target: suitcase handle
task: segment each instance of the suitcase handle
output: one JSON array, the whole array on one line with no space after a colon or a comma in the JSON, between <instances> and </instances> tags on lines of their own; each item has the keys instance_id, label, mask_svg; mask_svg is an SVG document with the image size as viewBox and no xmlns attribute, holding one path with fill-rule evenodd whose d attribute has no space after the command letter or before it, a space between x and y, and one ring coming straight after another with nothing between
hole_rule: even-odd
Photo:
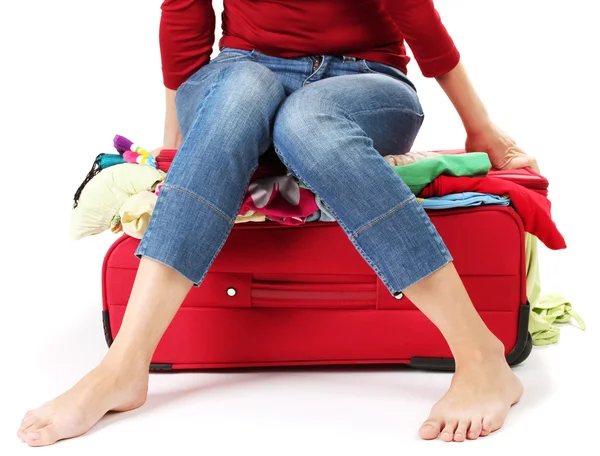
<instances>
[{"instance_id":1,"label":"suitcase handle","mask_svg":"<svg viewBox=\"0 0 600 456\"><path fill-rule=\"evenodd\" d=\"M278 308L357 309L412 309L412 303L405 298L400 299L393 297L387 289L379 279L367 282L351 283L342 283L284 282L255 280L250 273L213 273L207 274L201 286L197 289L193 289L184 302L183 306L202 307Z\"/></svg>"},{"instance_id":2,"label":"suitcase handle","mask_svg":"<svg viewBox=\"0 0 600 456\"><path fill-rule=\"evenodd\" d=\"M377 305L377 283L328 283L276 282L256 281L251 282L251 291L252 307L303 308L348 308L375 309Z\"/></svg>"}]
</instances>

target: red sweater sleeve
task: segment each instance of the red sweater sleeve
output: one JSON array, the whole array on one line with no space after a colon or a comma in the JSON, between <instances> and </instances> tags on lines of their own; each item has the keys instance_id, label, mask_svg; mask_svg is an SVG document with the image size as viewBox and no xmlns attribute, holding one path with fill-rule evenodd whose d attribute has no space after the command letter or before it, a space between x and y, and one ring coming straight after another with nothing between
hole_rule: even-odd
<instances>
[{"instance_id":1,"label":"red sweater sleeve","mask_svg":"<svg viewBox=\"0 0 600 456\"><path fill-rule=\"evenodd\" d=\"M399 30L403 38L411 49L416 60L424 76L429 77L435 77L443 75L453 69L459 63L460 55L445 27L442 23L438 12L435 8L433 0L383 0L386 9Z\"/></svg>"},{"instance_id":2,"label":"red sweater sleeve","mask_svg":"<svg viewBox=\"0 0 600 456\"><path fill-rule=\"evenodd\" d=\"M159 36L164 84L167 88L175 90L198 69L209 62L215 38L215 15L211 0L164 0L161 7L162 11Z\"/></svg>"}]
</instances>

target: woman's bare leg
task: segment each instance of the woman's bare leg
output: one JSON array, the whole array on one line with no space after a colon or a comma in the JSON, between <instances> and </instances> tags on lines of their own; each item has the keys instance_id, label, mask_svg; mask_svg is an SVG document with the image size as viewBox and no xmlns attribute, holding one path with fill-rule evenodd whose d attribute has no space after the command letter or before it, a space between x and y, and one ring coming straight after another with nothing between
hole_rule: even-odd
<instances>
[{"instance_id":1,"label":"woman's bare leg","mask_svg":"<svg viewBox=\"0 0 600 456\"><path fill-rule=\"evenodd\" d=\"M69 391L26 415L18 432L19 437L30 446L41 446L86 433L108 410L125 411L140 407L146 400L149 364L156 347L193 283L200 283L229 234L240 207L251 176L260 155L271 145L273 119L278 108L285 98L285 91L278 77L265 67L236 55L235 59L220 63L216 60L192 76L192 81L178 90L177 114L184 140L171 167L148 228L136 253L142 258L121 328L104 360Z\"/></svg>"},{"instance_id":2,"label":"woman's bare leg","mask_svg":"<svg viewBox=\"0 0 600 456\"><path fill-rule=\"evenodd\" d=\"M415 92L405 83L385 75L365 74L320 80L290 95L277 113L273 136L277 152L284 163L323 200L359 251L393 292L402 291L440 330L447 341L456 360L457 368L450 390L434 407L428 420L419 431L422 438L433 439L441 435L442 439L458 441L485 435L501 426L511 406L522 394L521 384L507 365L502 344L488 329L478 315L455 269L450 255L440 236L411 191L381 156L409 151L422 120L422 112Z\"/></svg>"},{"instance_id":3,"label":"woman's bare leg","mask_svg":"<svg viewBox=\"0 0 600 456\"><path fill-rule=\"evenodd\" d=\"M441 435L443 441L462 441L486 435L500 428L503 424L511 406L519 400L523 391L521 383L507 364L503 345L488 329L476 311L452 263L450 263L431 275L405 290L405 295L439 328L449 345L456 362L456 370L449 391L432 409L429 419L424 423L419 432L420 436L425 439L434 439Z\"/></svg>"},{"instance_id":4,"label":"woman's bare leg","mask_svg":"<svg viewBox=\"0 0 600 456\"><path fill-rule=\"evenodd\" d=\"M19 439L32 446L49 445L59 440L79 436L86 432L109 411L128 411L143 405L147 396L149 366L152 355L159 341L191 287L192 283L179 273L167 266L147 258L142 258L122 326L109 351L101 363L64 394L34 410L27 413L18 432Z\"/></svg>"}]
</instances>

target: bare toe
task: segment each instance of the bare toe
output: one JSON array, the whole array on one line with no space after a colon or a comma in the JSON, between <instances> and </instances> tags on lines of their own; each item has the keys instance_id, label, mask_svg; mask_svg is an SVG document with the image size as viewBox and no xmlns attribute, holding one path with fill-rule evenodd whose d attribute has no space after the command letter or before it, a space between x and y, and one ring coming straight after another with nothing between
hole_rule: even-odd
<instances>
[{"instance_id":1,"label":"bare toe","mask_svg":"<svg viewBox=\"0 0 600 456\"><path fill-rule=\"evenodd\" d=\"M35 432L30 432L32 433L28 433L24 434L24 442L28 444L30 446L39 446L35 444L40 438L41 437L39 433Z\"/></svg>"},{"instance_id":2,"label":"bare toe","mask_svg":"<svg viewBox=\"0 0 600 456\"><path fill-rule=\"evenodd\" d=\"M471 424L468 433L467 438L471 440L475 440L475 439L479 438L482 432L482 420L479 416L479 418L473 419L471 420Z\"/></svg>"},{"instance_id":3,"label":"bare toe","mask_svg":"<svg viewBox=\"0 0 600 456\"><path fill-rule=\"evenodd\" d=\"M26 439L26 443L31 446L46 446L55 443L58 439L57 433L55 428L53 424L49 424L49 425L37 430L37 432L31 434L27 434Z\"/></svg>"},{"instance_id":4,"label":"bare toe","mask_svg":"<svg viewBox=\"0 0 600 456\"><path fill-rule=\"evenodd\" d=\"M422 425L419 431L419 435L422 439L427 440L431 440L435 439L439 436L442 426L442 421L434 419L429 419Z\"/></svg>"},{"instance_id":5,"label":"bare toe","mask_svg":"<svg viewBox=\"0 0 600 456\"><path fill-rule=\"evenodd\" d=\"M27 412L20 425L19 432L23 432L28 428L34 424L37 418L31 411Z\"/></svg>"},{"instance_id":6,"label":"bare toe","mask_svg":"<svg viewBox=\"0 0 600 456\"><path fill-rule=\"evenodd\" d=\"M446 442L449 442L453 440L455 431L458 425L458 421L456 420L447 420L444 428L442 431L441 435L441 439Z\"/></svg>"},{"instance_id":7,"label":"bare toe","mask_svg":"<svg viewBox=\"0 0 600 456\"><path fill-rule=\"evenodd\" d=\"M512 405L518 402L523 392L522 384L514 374L506 362L503 345L498 343L495 348L491 346L490 350L486 353L477 352L467 357L456 370L449 389L445 396L433 407L431 416L436 417L436 422L445 423L440 435L441 440L448 442L453 441L462 442L468 439L472 440L487 435L499 429L503 424ZM425 434L430 438L434 438L438 431L434 428L425 429L422 427L420 433L423 438Z\"/></svg>"},{"instance_id":8,"label":"bare toe","mask_svg":"<svg viewBox=\"0 0 600 456\"><path fill-rule=\"evenodd\" d=\"M50 445L59 440L79 436L88 431L108 410L129 410L141 406L146 399L148 379L148 370L145 364L130 363L116 370L113 366L101 365L87 375L71 389L62 395L32 412L26 414L17 433L19 439L30 446L43 446Z\"/></svg>"},{"instance_id":9,"label":"bare toe","mask_svg":"<svg viewBox=\"0 0 600 456\"><path fill-rule=\"evenodd\" d=\"M484 418L482 422L482 430L480 435L483 437L488 436L492 431L492 423L490 419L486 418Z\"/></svg>"},{"instance_id":10,"label":"bare toe","mask_svg":"<svg viewBox=\"0 0 600 456\"><path fill-rule=\"evenodd\" d=\"M36 440L40 438L39 430L49 424L49 422L47 418L43 416L41 417L36 414L32 413L24 419L22 427L18 433L20 440L24 442L29 444L30 441Z\"/></svg>"},{"instance_id":11,"label":"bare toe","mask_svg":"<svg viewBox=\"0 0 600 456\"><path fill-rule=\"evenodd\" d=\"M455 432L453 440L457 442L461 442L465 441L467 434L467 429L469 428L470 422L469 420L461 420L459 422Z\"/></svg>"}]
</instances>

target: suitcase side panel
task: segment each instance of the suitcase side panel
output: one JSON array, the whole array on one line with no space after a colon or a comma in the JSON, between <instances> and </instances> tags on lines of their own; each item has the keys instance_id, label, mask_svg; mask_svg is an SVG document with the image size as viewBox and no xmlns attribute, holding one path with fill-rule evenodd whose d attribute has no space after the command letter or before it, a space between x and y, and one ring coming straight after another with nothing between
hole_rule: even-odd
<instances>
[{"instance_id":1,"label":"suitcase side panel","mask_svg":"<svg viewBox=\"0 0 600 456\"><path fill-rule=\"evenodd\" d=\"M440 333L407 299L394 300L335 223L309 227L257 226L237 225L232 233L233 247L228 247L229 238L208 275L220 277L205 291L213 301L210 307L202 295L202 287L193 289L160 343L151 368L158 370L168 369L320 364L405 363L424 368L451 369L450 352ZM528 328L522 324L525 289L524 244L522 222L510 208L478 208L474 209L446 211L432 215L432 219L449 243L464 282L484 321L503 342L509 355L516 359L526 351L519 348ZM139 241L123 236L115 242L105 257L103 268L103 318L108 345L119 329L139 261L133 254ZM282 245L295 251L313 244L309 250L322 247L315 234L344 258L337 269L327 262L324 271L315 265L310 254L282 267L281 262L265 261L245 263L239 260L239 249L243 244L254 246L257 239L278 237L292 239ZM246 287L252 309L246 305L228 305L215 298L221 286L223 292L230 283L227 278L233 273L242 279L235 286ZM331 309L331 301L318 299L320 294L338 290L343 283L357 285L362 299L340 301ZM304 306L293 305L287 308L274 308L273 293L298 291L304 292ZM477 212L480 217L491 217L483 226L487 233L465 229L456 217L473 217ZM464 238L469 236L484 250L483 263L474 268L472 261L482 258L481 252L469 252ZM262 296L252 296L252 283L257 284ZM504 255L498 252L498 239L504 239L508 244L501 244ZM386 299L391 302L390 306L374 307ZM226 247L238 255L229 256ZM248 243L248 235L258 234ZM223 301L231 298L222 293Z\"/></svg>"},{"instance_id":2,"label":"suitcase side panel","mask_svg":"<svg viewBox=\"0 0 600 456\"><path fill-rule=\"evenodd\" d=\"M179 318L175 318L165 333L153 357L153 363L172 365L172 369L280 365L299 365L325 363L394 363L407 364L420 358L451 358L451 352L438 329L420 311L387 310L285 309L265 308L261 309L203 308L182 308ZM481 312L482 318L490 328L505 344L509 353L515 345L518 314L511 312ZM112 306L110 312L111 327L118 332L126 306ZM429 363L428 367L437 367L435 363Z\"/></svg>"}]
</instances>

